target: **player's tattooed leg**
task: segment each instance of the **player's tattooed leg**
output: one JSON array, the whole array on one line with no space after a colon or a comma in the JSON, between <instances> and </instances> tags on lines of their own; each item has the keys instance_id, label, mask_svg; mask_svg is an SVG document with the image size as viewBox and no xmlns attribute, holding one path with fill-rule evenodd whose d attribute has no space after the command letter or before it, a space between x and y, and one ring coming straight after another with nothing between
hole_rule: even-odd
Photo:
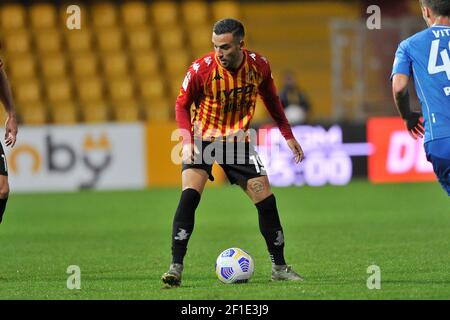
<instances>
[{"instance_id":1,"label":"player's tattooed leg","mask_svg":"<svg viewBox=\"0 0 450 320\"><path fill-rule=\"evenodd\" d=\"M257 194L259 194L263 192L265 188L263 183L259 181L253 181L249 183L249 187L251 191Z\"/></svg>"},{"instance_id":2,"label":"player's tattooed leg","mask_svg":"<svg viewBox=\"0 0 450 320\"><path fill-rule=\"evenodd\" d=\"M245 191L247 194L255 204L265 199L271 195L272 194L269 182L267 176L262 176L264 177L259 177L253 178L248 180L247 183Z\"/></svg>"}]
</instances>

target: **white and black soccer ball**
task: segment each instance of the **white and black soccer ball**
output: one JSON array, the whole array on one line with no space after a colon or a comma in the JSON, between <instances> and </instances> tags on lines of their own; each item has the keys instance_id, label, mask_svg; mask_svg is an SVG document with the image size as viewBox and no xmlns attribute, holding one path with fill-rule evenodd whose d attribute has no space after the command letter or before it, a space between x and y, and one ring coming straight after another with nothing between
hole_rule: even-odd
<instances>
[{"instance_id":1,"label":"white and black soccer ball","mask_svg":"<svg viewBox=\"0 0 450 320\"><path fill-rule=\"evenodd\" d=\"M247 282L252 277L254 270L254 261L250 254L243 250L239 248L228 248L221 253L216 260L215 269L216 274L220 281L227 284L234 283L243 283Z\"/></svg>"}]
</instances>

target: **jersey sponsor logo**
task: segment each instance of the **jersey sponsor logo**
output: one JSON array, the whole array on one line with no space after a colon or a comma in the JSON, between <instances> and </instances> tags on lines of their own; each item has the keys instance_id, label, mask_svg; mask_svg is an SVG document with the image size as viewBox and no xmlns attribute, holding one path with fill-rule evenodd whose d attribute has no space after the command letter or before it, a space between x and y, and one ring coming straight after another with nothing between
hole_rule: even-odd
<instances>
[{"instance_id":1,"label":"jersey sponsor logo","mask_svg":"<svg viewBox=\"0 0 450 320\"><path fill-rule=\"evenodd\" d=\"M215 98L218 100L225 98L232 99L236 95L242 94L246 95L252 93L254 88L255 88L255 85L251 84L245 86L232 88L231 90L218 90Z\"/></svg>"},{"instance_id":2,"label":"jersey sponsor logo","mask_svg":"<svg viewBox=\"0 0 450 320\"><path fill-rule=\"evenodd\" d=\"M255 62L256 60L256 54L254 53L250 53L249 55Z\"/></svg>"},{"instance_id":3,"label":"jersey sponsor logo","mask_svg":"<svg viewBox=\"0 0 450 320\"><path fill-rule=\"evenodd\" d=\"M255 89L255 85L250 84L245 86L232 88L231 90L221 90L217 91L215 99L220 102L221 106L223 107L225 112L228 112L234 110L241 110L241 108L248 106L251 101L251 96Z\"/></svg>"}]
</instances>

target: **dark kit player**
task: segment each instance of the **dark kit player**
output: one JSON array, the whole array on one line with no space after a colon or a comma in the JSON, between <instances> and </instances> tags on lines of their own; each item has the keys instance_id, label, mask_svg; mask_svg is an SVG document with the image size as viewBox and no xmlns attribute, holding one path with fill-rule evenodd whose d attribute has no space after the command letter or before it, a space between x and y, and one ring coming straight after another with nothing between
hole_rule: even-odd
<instances>
[{"instance_id":1,"label":"dark kit player","mask_svg":"<svg viewBox=\"0 0 450 320\"><path fill-rule=\"evenodd\" d=\"M9 84L6 74L3 68L3 63L0 59L0 99L4 107L7 114L7 120L5 126L5 145L12 147L15 145L17 132L18 132L15 109ZM6 157L2 146L0 142L0 157L1 155L0 164L0 224L3 218L9 193L9 188L7 168Z\"/></svg>"},{"instance_id":2,"label":"dark kit player","mask_svg":"<svg viewBox=\"0 0 450 320\"><path fill-rule=\"evenodd\" d=\"M183 82L176 104L176 119L183 138L182 159L182 195L173 221L172 242L172 262L167 272L163 274L162 280L168 287L176 287L181 284L183 261L194 226L195 211L208 178L212 180L211 169L214 161L221 165L231 183L239 185L254 203L258 212L260 230L265 240L272 262L272 280L302 280L301 276L296 273L286 263L284 256L284 236L277 209L275 197L272 193L265 169L247 135L239 133L248 133L255 108L258 93L272 116L293 153L296 163L302 161L304 156L301 147L294 137L285 115L275 87L268 61L262 56L244 49L244 26L236 19L225 19L214 23L212 39L214 51L197 60L191 65ZM213 147L214 152L202 152ZM195 106L191 116L191 106L194 102Z\"/></svg>"}]
</instances>

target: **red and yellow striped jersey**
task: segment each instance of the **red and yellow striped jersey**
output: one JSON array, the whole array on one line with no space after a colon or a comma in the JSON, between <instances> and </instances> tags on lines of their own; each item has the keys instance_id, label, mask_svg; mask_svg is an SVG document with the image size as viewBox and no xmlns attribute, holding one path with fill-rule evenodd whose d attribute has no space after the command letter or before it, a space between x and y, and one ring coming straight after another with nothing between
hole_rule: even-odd
<instances>
[{"instance_id":1,"label":"red and yellow striped jersey","mask_svg":"<svg viewBox=\"0 0 450 320\"><path fill-rule=\"evenodd\" d=\"M255 110L257 95L260 95L266 107L285 138L289 139L293 137L291 129L284 113L282 105L275 88L269 63L266 58L256 53L244 49L244 59L239 68L235 70L229 70L221 66L214 52L208 54L193 62L185 77L176 102L176 119L180 129L185 129L184 132L190 132L190 137L183 136L184 143L190 142L193 136L209 141L218 138L222 139L248 130ZM191 106L194 102L195 106L191 115Z\"/></svg>"}]
</instances>

